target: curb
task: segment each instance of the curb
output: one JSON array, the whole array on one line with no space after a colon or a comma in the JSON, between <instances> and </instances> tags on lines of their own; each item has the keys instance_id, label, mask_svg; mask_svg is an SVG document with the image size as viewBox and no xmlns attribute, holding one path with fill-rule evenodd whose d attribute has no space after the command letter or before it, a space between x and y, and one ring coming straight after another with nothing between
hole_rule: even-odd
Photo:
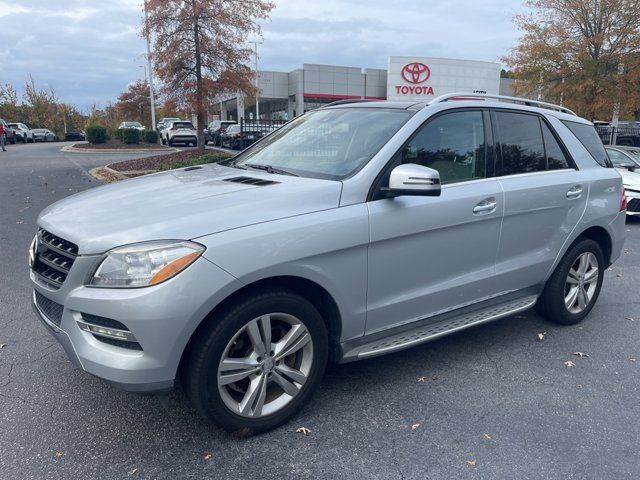
<instances>
[{"instance_id":1,"label":"curb","mask_svg":"<svg viewBox=\"0 0 640 480\"><path fill-rule=\"evenodd\" d=\"M69 153L107 153L111 154L116 153L170 153L176 152L181 150L174 148L166 148L132 149L96 149L80 148L76 148L74 143L74 145L62 147L61 151Z\"/></svg>"}]
</instances>

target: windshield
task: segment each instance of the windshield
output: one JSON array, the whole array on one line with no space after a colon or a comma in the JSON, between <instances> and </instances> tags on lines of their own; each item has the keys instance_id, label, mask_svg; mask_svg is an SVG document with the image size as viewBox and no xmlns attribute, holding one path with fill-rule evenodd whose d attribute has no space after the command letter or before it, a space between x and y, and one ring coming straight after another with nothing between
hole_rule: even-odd
<instances>
[{"instance_id":1,"label":"windshield","mask_svg":"<svg viewBox=\"0 0 640 480\"><path fill-rule=\"evenodd\" d=\"M124 122L125 127L141 127L142 125L138 122Z\"/></svg>"},{"instance_id":2,"label":"windshield","mask_svg":"<svg viewBox=\"0 0 640 480\"><path fill-rule=\"evenodd\" d=\"M302 176L339 180L348 176L366 164L414 113L409 111L372 108L341 108L321 110L306 114L290 122L238 156L232 165L243 166L268 166L287 171Z\"/></svg>"},{"instance_id":3,"label":"windshield","mask_svg":"<svg viewBox=\"0 0 640 480\"><path fill-rule=\"evenodd\" d=\"M625 149L624 151L633 158L636 163L640 163L640 149Z\"/></svg>"}]
</instances>

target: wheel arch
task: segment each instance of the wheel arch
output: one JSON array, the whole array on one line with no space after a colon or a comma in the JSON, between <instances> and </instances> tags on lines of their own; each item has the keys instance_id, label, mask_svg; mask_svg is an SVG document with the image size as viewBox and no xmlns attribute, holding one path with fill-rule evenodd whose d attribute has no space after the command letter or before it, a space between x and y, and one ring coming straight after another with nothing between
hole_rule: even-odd
<instances>
[{"instance_id":1,"label":"wheel arch","mask_svg":"<svg viewBox=\"0 0 640 480\"><path fill-rule=\"evenodd\" d=\"M201 331L205 329L209 322L214 321L218 313L228 306L242 298L267 289L286 289L294 292L311 302L320 313L325 323L329 337L329 360L336 362L340 360L340 340L342 328L342 317L335 299L324 287L317 283L304 277L284 275L260 279L243 286L229 295L215 306L204 318L192 333L181 355L178 370L180 372L191 348Z\"/></svg>"},{"instance_id":2,"label":"wheel arch","mask_svg":"<svg viewBox=\"0 0 640 480\"><path fill-rule=\"evenodd\" d=\"M612 238L605 228L598 226L593 226L588 228L578 235L572 244L582 238L588 238L593 240L601 246L605 259L606 269L610 266L611 262L612 246Z\"/></svg>"}]
</instances>

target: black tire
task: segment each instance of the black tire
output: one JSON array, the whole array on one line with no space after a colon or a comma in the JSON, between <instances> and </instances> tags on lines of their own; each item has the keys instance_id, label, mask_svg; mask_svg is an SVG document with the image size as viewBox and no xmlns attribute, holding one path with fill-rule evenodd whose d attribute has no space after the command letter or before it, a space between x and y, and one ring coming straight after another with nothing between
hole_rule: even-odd
<instances>
[{"instance_id":1,"label":"black tire","mask_svg":"<svg viewBox=\"0 0 640 480\"><path fill-rule=\"evenodd\" d=\"M270 290L257 292L250 296L245 296L221 311L198 331L194 343L190 346L181 370L181 378L187 395L200 414L207 419L231 432L241 432L248 435L265 431L278 427L289 420L301 409L320 383L326 366L328 355L328 336L322 317L315 307L304 298L290 291L282 289ZM217 381L218 367L227 345L238 331L250 321L270 312L278 312L295 316L304 324L311 336L313 347L312 365L306 381L296 396L286 405L274 413L258 418L245 417L234 412L225 404L219 391Z\"/></svg>"},{"instance_id":2,"label":"black tire","mask_svg":"<svg viewBox=\"0 0 640 480\"><path fill-rule=\"evenodd\" d=\"M161 139L161 143L162 145L166 145L166 142L164 138L162 136Z\"/></svg>"},{"instance_id":3,"label":"black tire","mask_svg":"<svg viewBox=\"0 0 640 480\"><path fill-rule=\"evenodd\" d=\"M579 238L568 250L546 284L542 294L538 300L535 307L536 311L547 320L562 325L572 325L581 322L589 313L597 301L602 285L603 277L606 266L602 249L596 241L586 238ZM596 257L598 264L598 277L595 291L586 307L580 313L571 313L565 304L565 288L568 275L570 270L580 255L588 252L592 253Z\"/></svg>"}]
</instances>

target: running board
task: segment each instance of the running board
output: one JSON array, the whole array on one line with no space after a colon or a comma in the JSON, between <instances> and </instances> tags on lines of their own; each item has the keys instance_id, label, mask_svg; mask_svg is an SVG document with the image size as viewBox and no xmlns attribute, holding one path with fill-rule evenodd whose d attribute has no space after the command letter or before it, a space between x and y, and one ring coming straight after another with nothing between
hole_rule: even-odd
<instances>
[{"instance_id":1,"label":"running board","mask_svg":"<svg viewBox=\"0 0 640 480\"><path fill-rule=\"evenodd\" d=\"M463 329L509 316L528 309L535 305L537 298L536 294L483 309L427 325L423 325L418 328L380 339L360 347L358 352L349 352L344 357L355 357L361 359L396 351L420 344Z\"/></svg>"}]
</instances>

